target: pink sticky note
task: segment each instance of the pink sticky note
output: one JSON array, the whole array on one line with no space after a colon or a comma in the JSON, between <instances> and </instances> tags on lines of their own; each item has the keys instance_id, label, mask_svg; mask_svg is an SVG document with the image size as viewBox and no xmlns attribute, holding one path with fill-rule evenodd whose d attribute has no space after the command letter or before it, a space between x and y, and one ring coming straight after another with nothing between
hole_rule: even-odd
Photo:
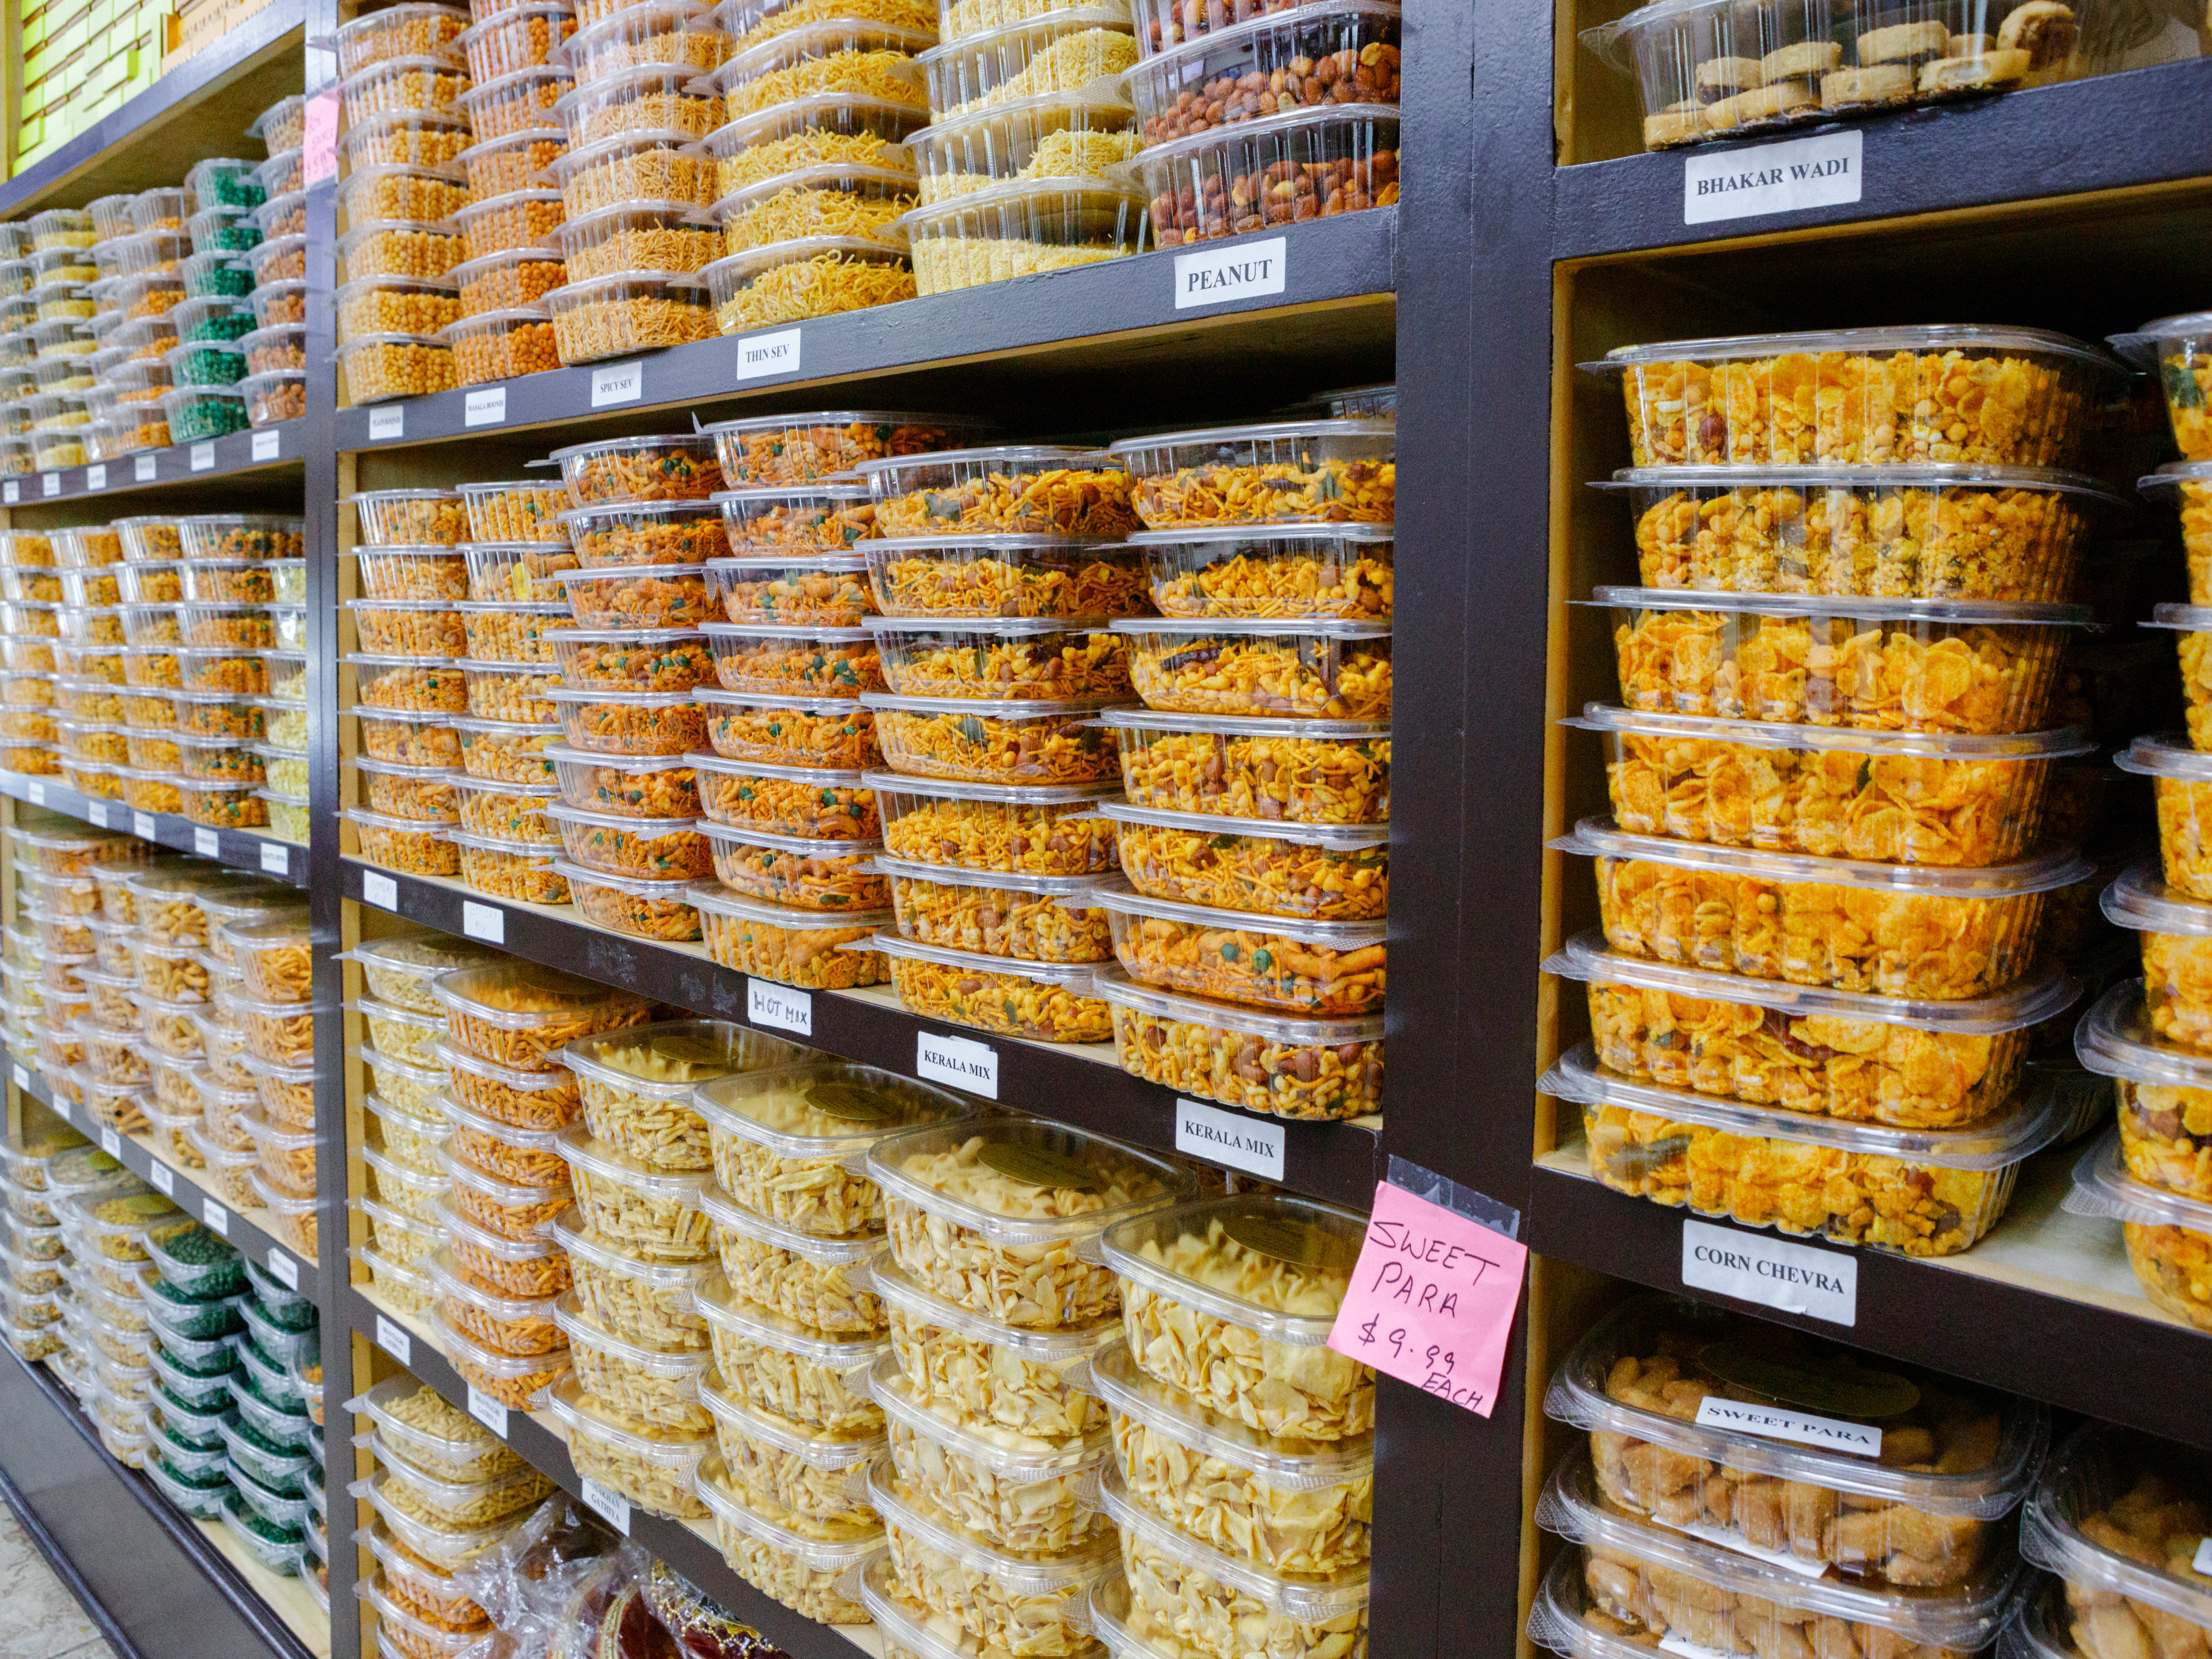
<instances>
[{"instance_id":1,"label":"pink sticky note","mask_svg":"<svg viewBox=\"0 0 2212 1659\"><path fill-rule=\"evenodd\" d=\"M310 185L337 173L336 143L337 137L341 94L334 88L310 97L305 107L302 161L304 183Z\"/></svg>"},{"instance_id":2,"label":"pink sticky note","mask_svg":"<svg viewBox=\"0 0 2212 1659\"><path fill-rule=\"evenodd\" d=\"M1332 1349L1488 1418L1494 1407L1528 1254L1526 1246L1487 1227L1386 1182L1378 1182L1365 1241L1328 1344Z\"/></svg>"}]
</instances>

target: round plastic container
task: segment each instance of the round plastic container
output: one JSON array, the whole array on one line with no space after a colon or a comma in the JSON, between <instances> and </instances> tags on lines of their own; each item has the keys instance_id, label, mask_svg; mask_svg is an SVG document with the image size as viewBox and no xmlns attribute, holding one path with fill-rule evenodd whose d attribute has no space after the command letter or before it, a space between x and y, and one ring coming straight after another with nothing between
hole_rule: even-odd
<instances>
[{"instance_id":1,"label":"round plastic container","mask_svg":"<svg viewBox=\"0 0 2212 1659\"><path fill-rule=\"evenodd\" d=\"M478 143L543 125L561 98L576 88L575 77L566 66L550 65L520 70L461 92L453 100L453 112L467 119Z\"/></svg>"},{"instance_id":2,"label":"round plastic container","mask_svg":"<svg viewBox=\"0 0 2212 1659\"><path fill-rule=\"evenodd\" d=\"M807 237L768 244L714 260L701 272L712 300L715 323L724 335L739 334L770 325L887 304L914 297L919 290L906 253L891 240L836 235Z\"/></svg>"},{"instance_id":3,"label":"round plastic container","mask_svg":"<svg viewBox=\"0 0 2212 1659\"><path fill-rule=\"evenodd\" d=\"M1145 200L1136 189L1108 180L1015 179L914 210L896 222L908 239L918 292L927 295L1076 267L1142 252L1146 226Z\"/></svg>"},{"instance_id":4,"label":"round plastic container","mask_svg":"<svg viewBox=\"0 0 2212 1659\"><path fill-rule=\"evenodd\" d=\"M568 145L579 149L611 138L639 131L673 131L695 140L704 137L722 124L722 102L718 95L693 88L696 71L685 64L648 63L596 77L562 97L551 109L550 124L564 129Z\"/></svg>"},{"instance_id":5,"label":"round plastic container","mask_svg":"<svg viewBox=\"0 0 2212 1659\"><path fill-rule=\"evenodd\" d=\"M564 264L568 281L595 281L641 270L692 274L702 270L720 253L720 234L702 210L682 201L658 201L612 206L566 220L554 233L554 243Z\"/></svg>"}]
</instances>

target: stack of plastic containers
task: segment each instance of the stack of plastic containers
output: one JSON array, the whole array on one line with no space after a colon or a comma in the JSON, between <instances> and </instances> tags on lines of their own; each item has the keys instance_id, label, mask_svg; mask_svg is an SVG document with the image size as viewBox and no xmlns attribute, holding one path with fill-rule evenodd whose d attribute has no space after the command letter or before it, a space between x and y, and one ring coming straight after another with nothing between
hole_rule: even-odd
<instances>
[{"instance_id":1,"label":"stack of plastic containers","mask_svg":"<svg viewBox=\"0 0 2212 1659\"><path fill-rule=\"evenodd\" d=\"M356 1202L366 1220L365 1243L350 1252L362 1263L380 1298L400 1314L414 1316L428 1305L436 1291L428 1274L428 1259L447 1242L442 1203L450 1184L438 1160L448 1128L441 1102L472 1100L466 1080L459 1089L450 1083L443 1012L430 987L441 974L501 959L498 951L437 934L410 934L366 941L339 958L359 964L366 994L346 1007L365 1018L368 1039L358 1052L369 1084L363 1104L368 1133L364 1158L371 1172L368 1196Z\"/></svg>"},{"instance_id":2,"label":"stack of plastic containers","mask_svg":"<svg viewBox=\"0 0 2212 1659\"><path fill-rule=\"evenodd\" d=\"M394 1158L395 1115L382 1115L386 1153L370 1162L374 1194L383 1205L444 1230L444 1249L416 1264L440 1304L434 1328L449 1359L470 1384L514 1408L537 1404L569 1369L568 1336L553 1317L563 1282L555 1223L573 1200L590 1202L580 1183L573 1188L563 1127L577 1113L576 1079L563 1060L570 1042L646 1024L649 1007L641 999L550 969L502 958L447 972L429 983L445 1028L371 1015L368 1030L380 1054L447 1066L448 1092L437 1103L447 1137L433 1149L440 1180L429 1181ZM605 1480L586 1468L589 1450L571 1443L579 1471ZM618 1193L609 1202L627 1215Z\"/></svg>"},{"instance_id":3,"label":"stack of plastic containers","mask_svg":"<svg viewBox=\"0 0 2212 1659\"><path fill-rule=\"evenodd\" d=\"M314 1303L278 1284L249 1258L240 1258L246 1285L234 1304L240 1328L231 1339L234 1366L225 1380L232 1407L216 1425L233 1492L222 1504L223 1519L256 1559L279 1573L319 1573L328 1557L326 1495L322 1482L325 1443L320 1422L319 1340Z\"/></svg>"},{"instance_id":4,"label":"stack of plastic containers","mask_svg":"<svg viewBox=\"0 0 2212 1659\"><path fill-rule=\"evenodd\" d=\"M694 1302L714 1362L696 1382L696 1399L715 1439L714 1454L699 1467L696 1492L713 1513L717 1537L732 1570L787 1606L831 1623L861 1620L839 1577L883 1545L882 1528L862 1485L863 1471L884 1449L884 1413L870 1400L865 1373L885 1353L886 1304L870 1287L886 1243L882 1190L859 1167L871 1146L903 1127L970 1117L977 1103L940 1089L787 1048L769 1066L702 1085L691 1098L714 1176L701 1197L721 1267L695 1285Z\"/></svg>"},{"instance_id":5,"label":"stack of plastic containers","mask_svg":"<svg viewBox=\"0 0 2212 1659\"><path fill-rule=\"evenodd\" d=\"M0 769L32 775L55 775L63 770L57 717L68 712L58 690L58 599L61 580L56 571L53 538L42 532L0 531Z\"/></svg>"},{"instance_id":6,"label":"stack of plastic containers","mask_svg":"<svg viewBox=\"0 0 2212 1659\"><path fill-rule=\"evenodd\" d=\"M948 0L943 9L944 43L921 57L932 124L908 141L922 173L924 204L899 220L920 293L932 294L1075 266L1141 251L1146 230L1142 197L1115 173L1136 148L1124 76L1137 63L1139 49L1128 8L1118 0L1036 10L1025 6L982 8Z\"/></svg>"},{"instance_id":7,"label":"stack of plastic containers","mask_svg":"<svg viewBox=\"0 0 2212 1659\"><path fill-rule=\"evenodd\" d=\"M245 394L248 420L256 425L304 414L305 236L290 228L272 233L264 246L261 227L265 222L291 225L299 210L293 198L304 180L305 103L298 94L281 100L263 112L247 131L263 141L270 158L258 179L264 191L263 209L249 210L229 203L203 204L189 226L196 255L223 252L241 256L251 286L244 301L259 358L272 366L257 369L252 361L239 389ZM287 368L295 349L302 355L301 369ZM268 208L268 199L279 200L279 208ZM281 191L269 190L271 182L284 185Z\"/></svg>"},{"instance_id":8,"label":"stack of plastic containers","mask_svg":"<svg viewBox=\"0 0 2212 1659\"><path fill-rule=\"evenodd\" d=\"M580 1100L582 1121L532 1135L540 1155L568 1181L576 1203L552 1224L549 1249L564 1273L538 1285L574 1367L546 1402L568 1429L570 1451L580 1472L634 1505L659 1514L704 1520L708 1511L695 1491L694 1471L714 1447L714 1423L701 1390L709 1335L692 1295L714 1273L708 1194L714 1192L708 1126L691 1104L694 1088L796 1060L802 1051L724 1021L687 1020L604 1030L569 1042L558 1053Z\"/></svg>"},{"instance_id":9,"label":"stack of plastic containers","mask_svg":"<svg viewBox=\"0 0 2212 1659\"><path fill-rule=\"evenodd\" d=\"M52 1309L25 1303L17 1310L21 1322L58 1336L60 1346L48 1358L82 1407L90 1412L101 1379L94 1370L94 1308L82 1289L92 1275L78 1214L69 1206L82 1197L99 1202L143 1194L145 1188L112 1158L86 1146L61 1149L46 1162L42 1177L23 1173L9 1196L10 1243L27 1265L27 1277L47 1289L43 1292ZM100 1355L103 1363L131 1372L141 1364L131 1333L122 1333L116 1340L125 1345L115 1356ZM118 1377L125 1394L134 1391L135 1376ZM112 1284L127 1291L128 1278L112 1277Z\"/></svg>"},{"instance_id":10,"label":"stack of plastic containers","mask_svg":"<svg viewBox=\"0 0 2212 1659\"><path fill-rule=\"evenodd\" d=\"M143 1466L149 1449L148 1413L154 1376L150 1361L155 1339L143 1286L151 1237L196 1225L176 1206L131 1176L119 1182L105 1170L88 1167L82 1181L49 1170L49 1189L59 1201L53 1206L71 1261L62 1274L76 1294L64 1318L86 1342L82 1354L90 1374L86 1405L109 1452L132 1467Z\"/></svg>"},{"instance_id":11,"label":"stack of plastic containers","mask_svg":"<svg viewBox=\"0 0 2212 1659\"><path fill-rule=\"evenodd\" d=\"M1098 719L1130 701L1127 653L1114 620L1148 610L1140 556L1114 543L1136 526L1125 472L1093 451L1026 447L903 452L857 464L869 495L853 489L848 515L868 514L873 533L854 544L865 561L874 613L824 637L858 694L887 770L860 776L886 854L876 866L889 884L897 926L873 940L902 1000L919 1013L1048 1042L1104 1041L1110 1026L1105 1006L1086 994L1090 970L1111 951L1106 917L1084 902L1113 867L1112 829L1091 811L1110 789L1115 753ZM773 690L789 673L793 629L729 627L714 633L722 684L730 690Z\"/></svg>"},{"instance_id":12,"label":"stack of plastic containers","mask_svg":"<svg viewBox=\"0 0 2212 1659\"><path fill-rule=\"evenodd\" d=\"M2212 316L2198 313L2160 319L2112 342L2139 367L2156 374L2182 459L2138 482L2143 495L2178 505L2189 586L2188 602L2158 604L2149 625L2174 641L2185 702L2185 731L2139 738L2117 758L2122 770L2148 778L2154 796L2158 854L2125 871L2102 894L2103 915L2138 936L2142 978L2112 986L2076 1027L2075 1048L2082 1064L2116 1080L2118 1131L2082 1157L2067 1207L2121 1221L2130 1262L2148 1299L2167 1313L2212 1331L2212 992L2201 970L2212 958L2212 873L2198 836L2212 805L2212 678L2205 652L2212 641L2212 538L2206 533L2212 442L2201 404Z\"/></svg>"},{"instance_id":13,"label":"stack of plastic containers","mask_svg":"<svg viewBox=\"0 0 2212 1659\"><path fill-rule=\"evenodd\" d=\"M458 158L469 143L469 127L459 104L472 89L460 39L471 22L465 7L410 0L343 24L334 38L340 61L343 127L338 150L345 175L339 186L341 283L336 299L340 362L349 401L356 404L445 390L456 384L453 353L441 332L459 313L450 271L465 256L453 216L469 205L469 189Z\"/></svg>"},{"instance_id":14,"label":"stack of plastic containers","mask_svg":"<svg viewBox=\"0 0 2212 1659\"><path fill-rule=\"evenodd\" d=\"M1595 591L1610 617L1621 696L1568 722L1603 736L1612 818L1587 821L1561 846L1594 859L1601 927L1571 940L1545 969L1586 983L1594 1042L1562 1057L1545 1086L1582 1107L1593 1176L1613 1189L1778 1230L1929 1256L1966 1249L2002 1215L2021 1161L2075 1130L2069 1103L2025 1069L2033 1027L2072 1004L2079 987L2039 950L2050 898L2091 873L2070 848L2042 839L2053 767L2090 746L2077 729L2045 730L2061 655L2088 611L2066 604L2101 489L2063 467L2118 366L2093 347L2034 331L1934 326L1623 347L1605 365L1622 377L1634 465L1612 482L1632 498L1642 586ZM1994 384L2017 398L2016 421L1963 421L1958 405ZM1793 378L1814 362L1816 387Z\"/></svg>"},{"instance_id":15,"label":"stack of plastic containers","mask_svg":"<svg viewBox=\"0 0 2212 1659\"><path fill-rule=\"evenodd\" d=\"M1390 204L1398 200L1401 7L1392 0L1324 0L1257 15L1180 4L1172 0L1139 0L1142 58L1123 83L1135 106L1141 153L1115 175L1144 191L1154 246L1173 247Z\"/></svg>"},{"instance_id":16,"label":"stack of plastic containers","mask_svg":"<svg viewBox=\"0 0 2212 1659\"><path fill-rule=\"evenodd\" d=\"M29 435L30 411L27 399L36 386L32 367L38 347L29 330L35 320L35 307L29 305L28 294L36 281L30 227L26 222L0 222L0 477L22 477L36 470L33 447Z\"/></svg>"},{"instance_id":17,"label":"stack of plastic containers","mask_svg":"<svg viewBox=\"0 0 2212 1659\"><path fill-rule=\"evenodd\" d=\"M16 364L31 370L31 384L8 406L6 423L9 434L27 441L34 470L47 471L82 465L89 457L92 420L87 356L93 344L88 330L100 303L99 267L90 253L97 235L94 216L83 209L52 209L31 216L27 272L13 271L4 297L0 297L0 325L21 337Z\"/></svg>"},{"instance_id":18,"label":"stack of plastic containers","mask_svg":"<svg viewBox=\"0 0 2212 1659\"><path fill-rule=\"evenodd\" d=\"M47 1359L61 1370L81 1363L65 1341L64 1312L74 1304L76 1293L64 1272L76 1270L55 1210L56 1195L47 1171L59 1170L66 1185L81 1172L102 1174L120 1182L127 1172L67 1128L50 1128L0 1144L0 1235L6 1245L0 1256L0 1338L27 1364Z\"/></svg>"},{"instance_id":19,"label":"stack of plastic containers","mask_svg":"<svg viewBox=\"0 0 2212 1659\"><path fill-rule=\"evenodd\" d=\"M1528 1632L1536 1644L1577 1659L1630 1659L1658 1648L1734 1652L1986 1652L2020 1603L2020 1581L2008 1518L2027 1496L2050 1432L2045 1408L1711 1309L1644 1297L1598 1324L1565 1359L1545 1400L1547 1413L1589 1436L1554 1469L1535 1510L1538 1525L1570 1540L1537 1593ZM1756 1401L1761 1425L1780 1407L1811 1412L1863 1443L1811 1446L1728 1423L1729 1401Z\"/></svg>"},{"instance_id":20,"label":"stack of plastic containers","mask_svg":"<svg viewBox=\"0 0 2212 1659\"><path fill-rule=\"evenodd\" d=\"M895 222L917 199L916 169L902 141L927 119L927 87L919 57L939 40L933 9L913 0L817 0L789 7L750 0L724 0L714 15L733 39L728 59L697 88L714 94L716 127L698 148L700 199L710 207L717 257L704 270L718 328L726 334L899 301L917 292Z\"/></svg>"},{"instance_id":21,"label":"stack of plastic containers","mask_svg":"<svg viewBox=\"0 0 2212 1659\"><path fill-rule=\"evenodd\" d=\"M236 968L240 979L233 993L247 1020L248 1042L239 1060L259 1092L258 1109L240 1114L238 1121L256 1149L259 1165L246 1177L255 1198L272 1216L271 1230L289 1247L313 1260L319 1255L317 1158L322 1140L316 1126L310 938L306 910L294 908L210 923L205 947L213 962ZM203 900L204 915L215 900Z\"/></svg>"},{"instance_id":22,"label":"stack of plastic containers","mask_svg":"<svg viewBox=\"0 0 2212 1659\"><path fill-rule=\"evenodd\" d=\"M376 1472L349 1486L349 1493L367 1504L373 1517L351 1537L374 1557L377 1568L359 1583L356 1592L375 1610L386 1640L406 1653L456 1653L491 1636L490 1617L453 1579L453 1571L500 1542L553 1490L550 1484L480 1425L411 1376L388 1378L345 1404L348 1413L367 1418L373 1426L354 1443L374 1459Z\"/></svg>"},{"instance_id":23,"label":"stack of plastic containers","mask_svg":"<svg viewBox=\"0 0 2212 1659\"><path fill-rule=\"evenodd\" d=\"M872 1146L864 1169L885 1212L889 1250L875 1258L868 1281L890 1322L890 1350L871 1370L868 1387L887 1418L888 1449L867 1471L867 1492L884 1524L889 1556L869 1567L861 1589L867 1611L892 1628L950 1625L981 1650L1080 1652L1089 1634L1088 1597L1118 1566L1117 1528L1098 1494L1115 1437L1095 1379L1113 1352L1123 1283L1100 1257L1101 1235L1125 1220L1189 1200L1196 1184L1187 1170L1110 1140L1034 1120L984 1119L903 1128Z\"/></svg>"}]
</instances>

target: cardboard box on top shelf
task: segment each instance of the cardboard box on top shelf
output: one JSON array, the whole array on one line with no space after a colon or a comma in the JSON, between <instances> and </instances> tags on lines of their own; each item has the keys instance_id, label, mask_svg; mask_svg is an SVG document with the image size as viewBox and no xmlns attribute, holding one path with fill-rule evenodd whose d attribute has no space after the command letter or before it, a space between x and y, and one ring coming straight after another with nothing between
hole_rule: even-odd
<instances>
[{"instance_id":1,"label":"cardboard box on top shelf","mask_svg":"<svg viewBox=\"0 0 2212 1659\"><path fill-rule=\"evenodd\" d=\"M175 44L164 58L162 68L165 73L219 41L232 23L233 9L228 0L194 0L178 14Z\"/></svg>"}]
</instances>

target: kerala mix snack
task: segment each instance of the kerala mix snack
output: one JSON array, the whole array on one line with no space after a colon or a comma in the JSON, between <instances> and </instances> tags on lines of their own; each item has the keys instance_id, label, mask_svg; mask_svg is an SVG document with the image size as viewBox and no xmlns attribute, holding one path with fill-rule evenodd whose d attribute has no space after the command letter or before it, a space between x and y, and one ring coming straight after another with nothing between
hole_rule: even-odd
<instances>
[{"instance_id":1,"label":"kerala mix snack","mask_svg":"<svg viewBox=\"0 0 2212 1659\"><path fill-rule=\"evenodd\" d=\"M718 1271L698 1284L696 1297L697 1310L706 1320L713 1349L715 1379L725 1393L789 1419L843 1437L880 1432L884 1414L866 1391L866 1374L884 1346L880 1333L836 1334L816 1331L739 1294Z\"/></svg>"},{"instance_id":2,"label":"kerala mix snack","mask_svg":"<svg viewBox=\"0 0 2212 1659\"><path fill-rule=\"evenodd\" d=\"M1090 963L1105 961L1112 952L1110 927L1104 912L1082 907L1083 893L1105 878L1064 878L957 872L895 860L878 860L878 869L888 878L899 933L905 939L958 951L1051 963Z\"/></svg>"},{"instance_id":3,"label":"kerala mix snack","mask_svg":"<svg viewBox=\"0 0 2212 1659\"><path fill-rule=\"evenodd\" d=\"M710 562L709 575L716 588L722 614L732 623L849 628L856 625L876 608L867 584L866 561L855 556L819 555L803 546L786 553L733 556Z\"/></svg>"},{"instance_id":4,"label":"kerala mix snack","mask_svg":"<svg viewBox=\"0 0 2212 1659\"><path fill-rule=\"evenodd\" d=\"M986 1031L1048 1042L1095 1042L1106 1041L1111 1031L1111 1015L1105 1004L1090 994L1090 969L1085 964L1053 964L957 951L880 933L872 942L890 962L890 977L903 1004L914 1012Z\"/></svg>"},{"instance_id":5,"label":"kerala mix snack","mask_svg":"<svg viewBox=\"0 0 2212 1659\"><path fill-rule=\"evenodd\" d=\"M1119 540L1142 527L1131 503L1128 473L1101 451L1029 446L956 451L861 463L854 468L869 483L879 534L899 538L1015 533Z\"/></svg>"},{"instance_id":6,"label":"kerala mix snack","mask_svg":"<svg viewBox=\"0 0 2212 1659\"><path fill-rule=\"evenodd\" d=\"M822 842L710 823L701 826L711 846L715 878L733 894L784 907L847 915L886 908L891 901L889 883L875 868L875 859L884 851L880 841Z\"/></svg>"},{"instance_id":7,"label":"kerala mix snack","mask_svg":"<svg viewBox=\"0 0 2212 1659\"><path fill-rule=\"evenodd\" d=\"M1123 618L1112 626L1127 641L1130 680L1147 707L1162 711L1236 716L1310 716L1336 720L1387 721L1391 703L1390 631L1386 625L1321 618L1291 621L1237 620L1207 627L1167 618Z\"/></svg>"},{"instance_id":8,"label":"kerala mix snack","mask_svg":"<svg viewBox=\"0 0 2212 1659\"><path fill-rule=\"evenodd\" d=\"M1354 418L1198 430L1122 441L1106 452L1128 470L1133 507L1151 531L1213 524L1319 521L1388 524L1395 519L1395 421Z\"/></svg>"},{"instance_id":9,"label":"kerala mix snack","mask_svg":"<svg viewBox=\"0 0 2212 1659\"><path fill-rule=\"evenodd\" d=\"M883 842L893 855L915 861L969 870L1010 871L1043 875L1100 874L1114 869L1115 825L1094 810L1112 791L1111 785L1001 785L949 782L886 772L864 774L881 810Z\"/></svg>"},{"instance_id":10,"label":"kerala mix snack","mask_svg":"<svg viewBox=\"0 0 2212 1659\"><path fill-rule=\"evenodd\" d=\"M1387 829L1382 825L1298 823L1158 811L1114 800L1099 809L1115 823L1119 862L1134 889L1147 896L1218 908L1321 921L1376 921L1386 915L1389 895Z\"/></svg>"}]
</instances>

